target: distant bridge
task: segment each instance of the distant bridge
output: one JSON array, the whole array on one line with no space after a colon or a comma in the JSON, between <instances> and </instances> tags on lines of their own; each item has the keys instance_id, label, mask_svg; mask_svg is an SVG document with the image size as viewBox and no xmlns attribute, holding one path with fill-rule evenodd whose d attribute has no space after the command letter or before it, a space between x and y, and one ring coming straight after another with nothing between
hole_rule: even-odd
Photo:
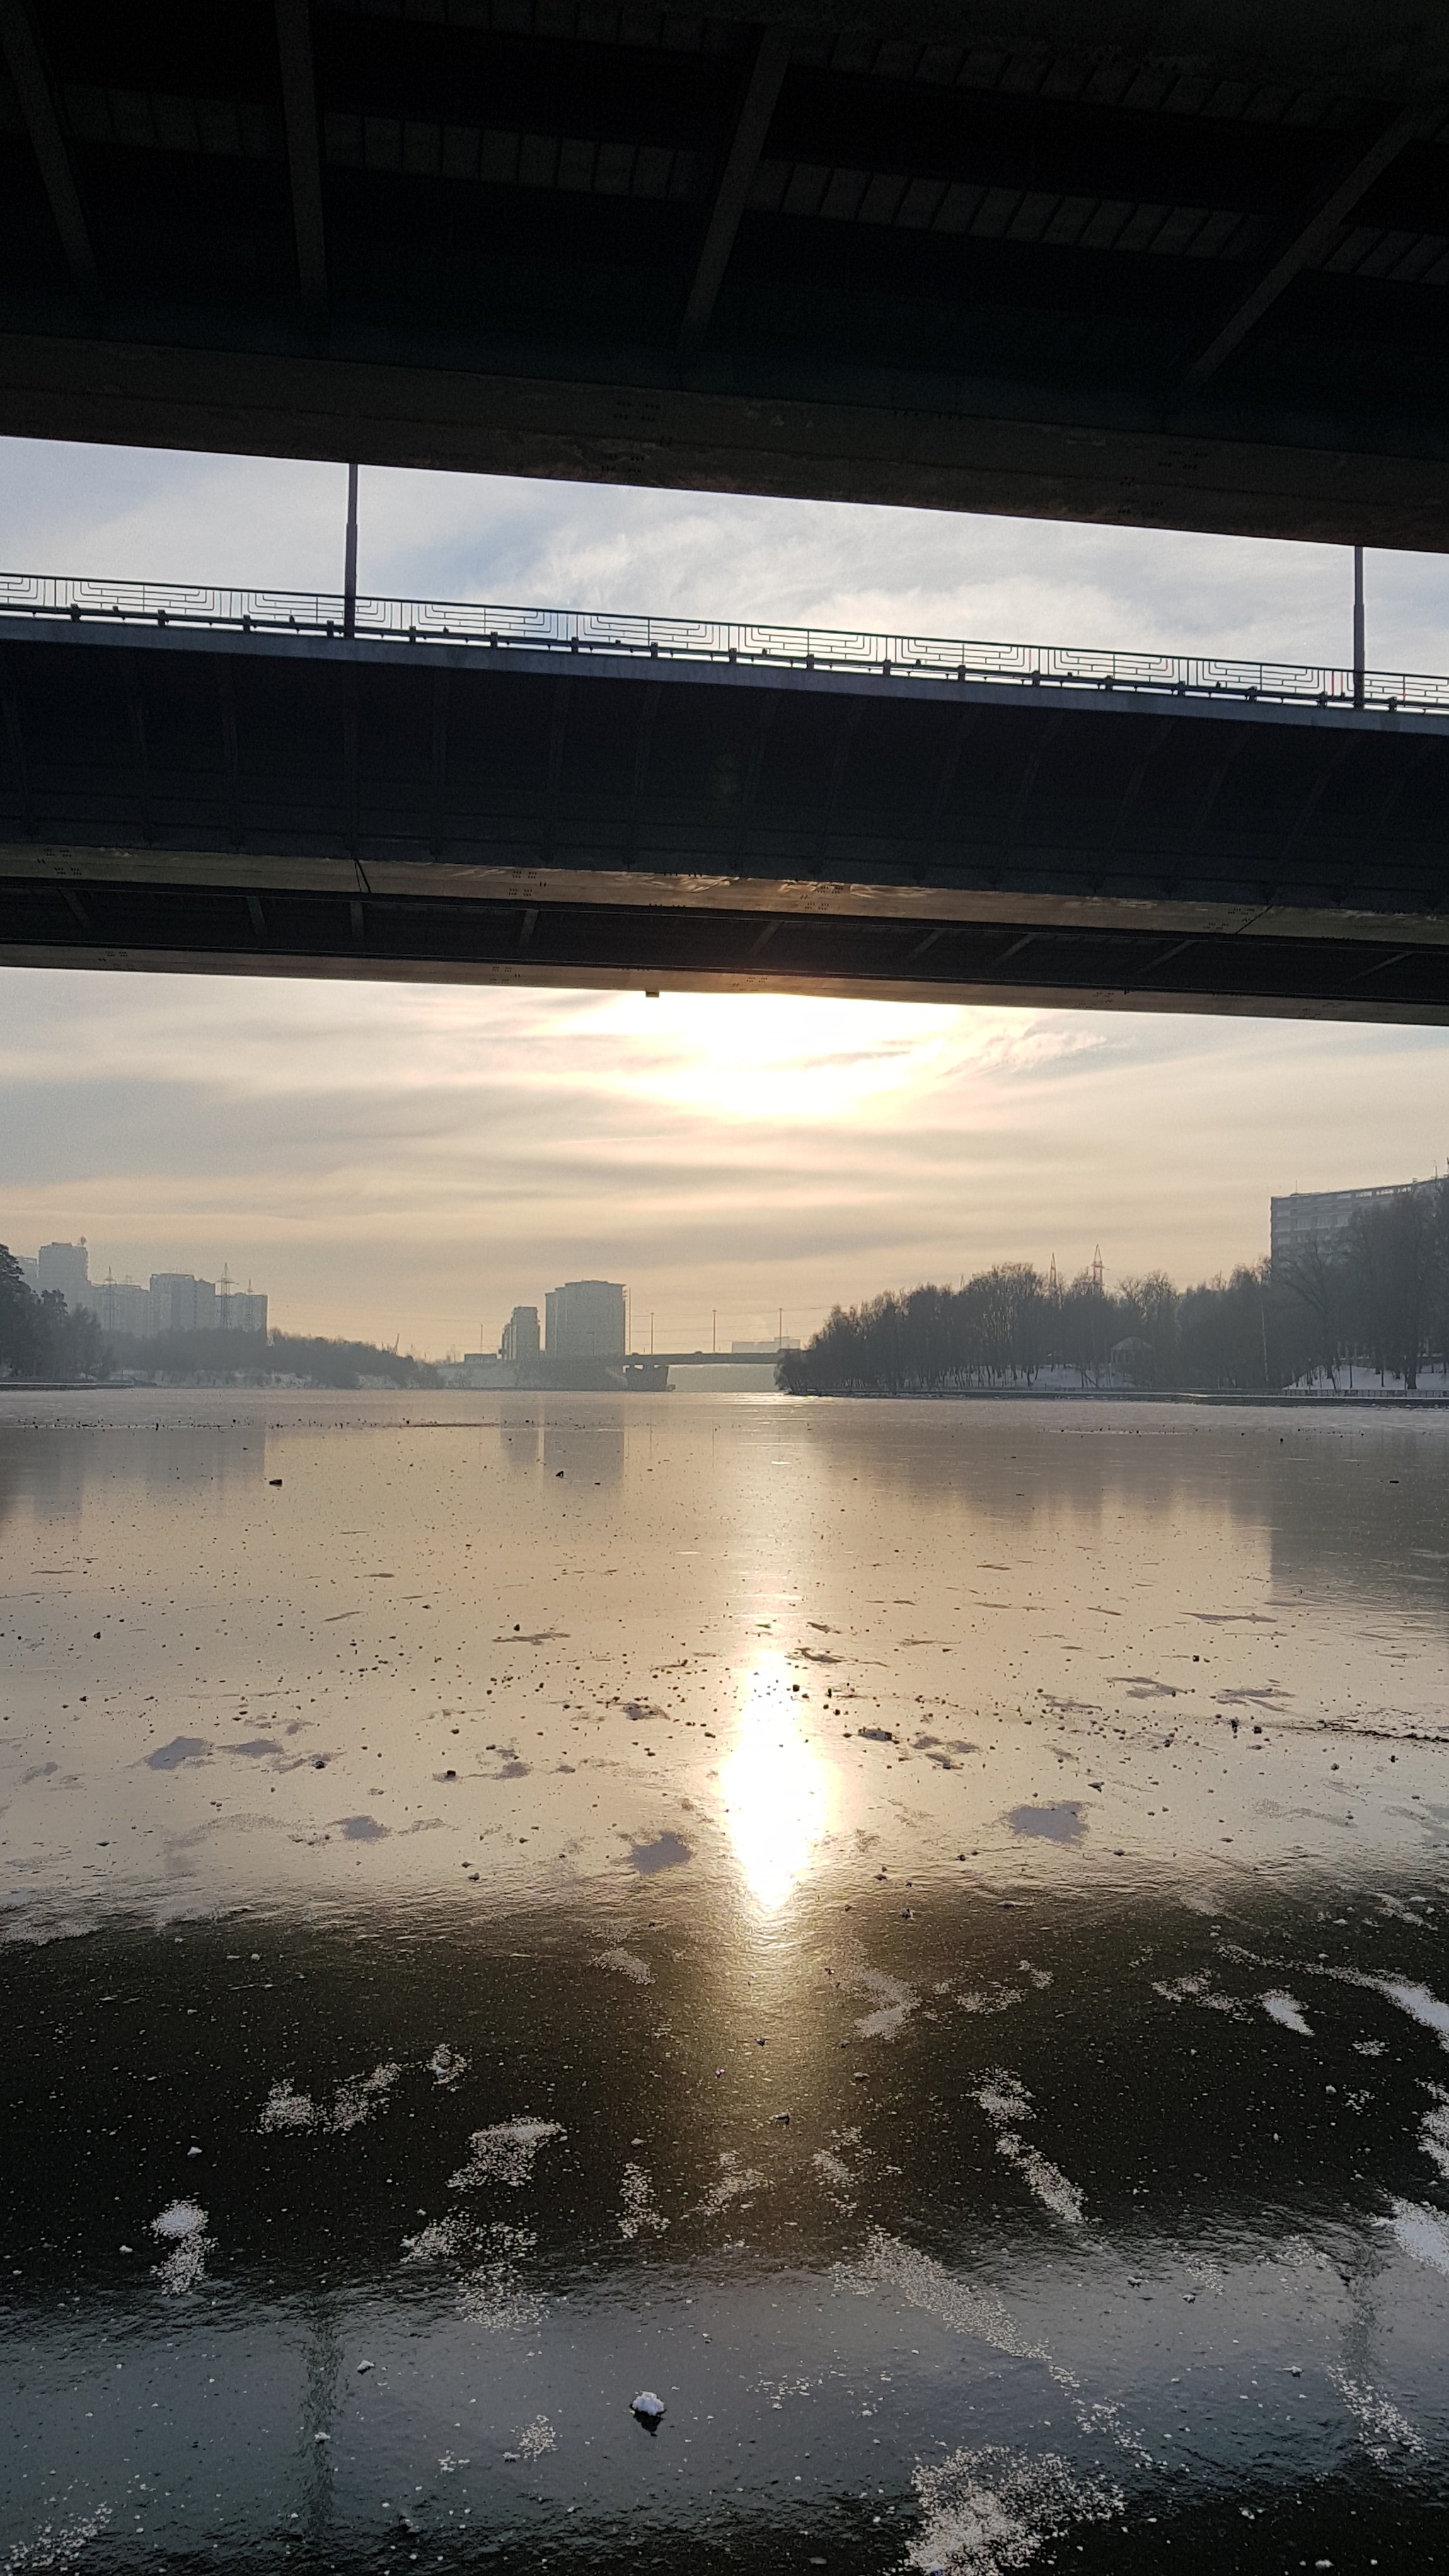
<instances>
[{"instance_id":1,"label":"distant bridge","mask_svg":"<svg viewBox=\"0 0 1449 2576\"><path fill-rule=\"evenodd\" d=\"M794 1345L782 1345L754 1351L698 1349L688 1351L628 1353L622 1363L625 1368L661 1366L666 1369L678 1367L770 1367Z\"/></svg>"},{"instance_id":2,"label":"distant bridge","mask_svg":"<svg viewBox=\"0 0 1449 2576\"><path fill-rule=\"evenodd\" d=\"M0 580L0 963L44 965L1195 1009L1449 1022L1449 678L1167 655L1076 651L457 603L362 601L351 633L341 599L18 577Z\"/></svg>"}]
</instances>

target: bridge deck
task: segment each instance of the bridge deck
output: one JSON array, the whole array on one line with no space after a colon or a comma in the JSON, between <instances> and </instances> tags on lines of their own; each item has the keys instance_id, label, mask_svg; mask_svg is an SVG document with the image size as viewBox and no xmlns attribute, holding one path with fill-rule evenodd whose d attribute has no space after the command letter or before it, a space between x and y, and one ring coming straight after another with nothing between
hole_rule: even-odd
<instances>
[{"instance_id":1,"label":"bridge deck","mask_svg":"<svg viewBox=\"0 0 1449 2576\"><path fill-rule=\"evenodd\" d=\"M29 963L1059 1001L1437 1020L1449 1017L1449 681L1373 674L1357 707L1347 673L1291 667L409 603L365 603L357 636L343 636L340 602L13 581L0 586L0 960Z\"/></svg>"},{"instance_id":2,"label":"bridge deck","mask_svg":"<svg viewBox=\"0 0 1449 2576\"><path fill-rule=\"evenodd\" d=\"M1254 8L1171 0L1034 0L1031 8L943 8L938 0L713 0L707 13L653 0L467 0L370 7L325 0L108 1L0 0L5 223L0 226L0 427L17 434L889 502L1424 547L1446 547L1449 17L1419 0L1281 0Z\"/></svg>"}]
</instances>

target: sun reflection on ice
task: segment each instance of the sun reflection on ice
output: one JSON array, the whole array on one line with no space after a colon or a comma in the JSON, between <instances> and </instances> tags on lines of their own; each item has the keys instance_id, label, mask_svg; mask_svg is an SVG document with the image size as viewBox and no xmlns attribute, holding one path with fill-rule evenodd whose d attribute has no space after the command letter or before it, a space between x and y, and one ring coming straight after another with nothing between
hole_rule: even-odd
<instances>
[{"instance_id":1,"label":"sun reflection on ice","mask_svg":"<svg viewBox=\"0 0 1449 2576\"><path fill-rule=\"evenodd\" d=\"M776 1651L760 1655L742 1677L736 1744L721 1770L729 1833L749 1891L765 1911L777 1911L789 1898L829 1828L832 1778L829 1768L803 1737L801 1704L793 1697L785 1657Z\"/></svg>"}]
</instances>

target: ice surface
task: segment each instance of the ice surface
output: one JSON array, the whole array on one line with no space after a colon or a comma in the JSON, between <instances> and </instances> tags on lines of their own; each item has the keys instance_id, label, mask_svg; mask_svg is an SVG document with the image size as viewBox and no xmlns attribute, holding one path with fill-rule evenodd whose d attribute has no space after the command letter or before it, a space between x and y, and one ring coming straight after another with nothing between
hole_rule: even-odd
<instances>
[{"instance_id":1,"label":"ice surface","mask_svg":"<svg viewBox=\"0 0 1449 2576\"><path fill-rule=\"evenodd\" d=\"M156 1749L145 1757L147 1767L159 1771L171 1771L185 1764L205 1760L212 1749L206 1739L178 1736L165 1745Z\"/></svg>"}]
</instances>

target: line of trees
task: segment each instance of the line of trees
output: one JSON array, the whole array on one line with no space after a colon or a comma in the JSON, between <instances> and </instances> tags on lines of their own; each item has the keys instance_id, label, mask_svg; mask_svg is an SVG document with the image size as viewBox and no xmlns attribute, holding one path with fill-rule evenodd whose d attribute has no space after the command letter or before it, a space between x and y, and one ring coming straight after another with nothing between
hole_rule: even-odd
<instances>
[{"instance_id":1,"label":"line of trees","mask_svg":"<svg viewBox=\"0 0 1449 2576\"><path fill-rule=\"evenodd\" d=\"M1183 1290L1157 1271L1108 1287L1089 1269L1061 1288L1026 1263L1000 1263L954 1288L927 1285L881 1295L855 1308L836 1308L805 1349L780 1356L776 1382L793 1394L924 1394L1034 1386L1046 1374L1081 1385L1264 1393L1315 1380L1336 1389L1357 1384L1365 1372L1415 1388L1425 1367L1449 1356L1449 1181L1418 1184L1359 1213L1347 1229L1274 1266L1266 1260Z\"/></svg>"},{"instance_id":2,"label":"line of trees","mask_svg":"<svg viewBox=\"0 0 1449 2576\"><path fill-rule=\"evenodd\" d=\"M400 1388L436 1385L436 1375L426 1364L394 1350L350 1340L289 1334L274 1330L260 1335L205 1329L192 1332L171 1332L143 1339L114 1335L109 1345L110 1367L174 1380L261 1380L267 1377L292 1377L319 1388L356 1389L364 1380Z\"/></svg>"},{"instance_id":3,"label":"line of trees","mask_svg":"<svg viewBox=\"0 0 1449 2576\"><path fill-rule=\"evenodd\" d=\"M0 1245L0 1374L33 1380L89 1378L103 1374L106 1364L105 1340L97 1319L86 1309L72 1311L59 1291L39 1293L31 1289L11 1251Z\"/></svg>"}]
</instances>

